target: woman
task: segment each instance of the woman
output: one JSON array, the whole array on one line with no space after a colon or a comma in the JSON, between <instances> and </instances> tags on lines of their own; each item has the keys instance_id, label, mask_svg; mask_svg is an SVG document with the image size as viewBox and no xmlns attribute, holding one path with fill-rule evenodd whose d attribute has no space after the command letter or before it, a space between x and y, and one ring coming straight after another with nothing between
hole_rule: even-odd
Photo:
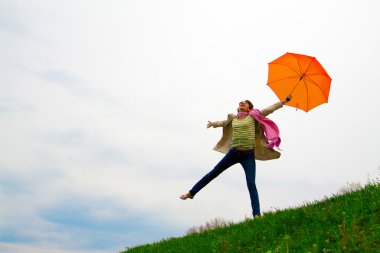
<instances>
[{"instance_id":1,"label":"woman","mask_svg":"<svg viewBox=\"0 0 380 253\"><path fill-rule=\"evenodd\" d=\"M281 140L279 136L279 131L275 123L265 117L281 107L292 99L289 95L284 101L276 103L265 109L261 110L253 109L253 105L248 99L239 103L238 111L238 115L229 114L226 121L208 122L207 128L214 127L223 127L223 134L221 139L213 149L226 154L222 160L207 174L201 180L196 183L190 191L180 196L181 200L191 199L204 187L211 181L228 168L237 163L241 164L245 172L246 180L251 200L252 212L253 217L260 217L260 207L258 193L255 182L256 167L255 160L266 160L275 159L280 157L280 153L274 150L273 147L279 147Z\"/></svg>"}]
</instances>

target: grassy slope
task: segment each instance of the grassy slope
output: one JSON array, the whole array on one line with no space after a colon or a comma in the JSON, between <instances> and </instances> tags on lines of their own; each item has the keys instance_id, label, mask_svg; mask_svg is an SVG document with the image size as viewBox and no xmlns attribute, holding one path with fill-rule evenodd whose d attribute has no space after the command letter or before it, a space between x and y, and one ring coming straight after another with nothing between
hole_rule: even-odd
<instances>
[{"instance_id":1,"label":"grassy slope","mask_svg":"<svg viewBox=\"0 0 380 253\"><path fill-rule=\"evenodd\" d=\"M288 209L271 213L267 213L261 218L246 221L223 228L219 228L199 234L193 234L179 238L166 239L156 243L135 247L125 251L129 253L144 252L261 252L269 253L284 252L380 252L380 183L370 183L361 190L329 198L322 201L311 203L296 209Z\"/></svg>"}]
</instances>

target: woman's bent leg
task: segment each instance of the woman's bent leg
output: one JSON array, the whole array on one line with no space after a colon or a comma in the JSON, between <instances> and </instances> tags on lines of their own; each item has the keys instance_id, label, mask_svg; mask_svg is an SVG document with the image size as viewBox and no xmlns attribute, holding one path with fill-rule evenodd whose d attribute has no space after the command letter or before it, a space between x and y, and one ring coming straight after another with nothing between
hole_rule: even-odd
<instances>
[{"instance_id":1,"label":"woman's bent leg","mask_svg":"<svg viewBox=\"0 0 380 253\"><path fill-rule=\"evenodd\" d=\"M215 166L213 170L212 170L207 174L193 186L193 188L189 191L192 196L196 194L204 187L210 182L214 179L225 170L238 162L235 151L234 150L230 150L219 163Z\"/></svg>"}]
</instances>

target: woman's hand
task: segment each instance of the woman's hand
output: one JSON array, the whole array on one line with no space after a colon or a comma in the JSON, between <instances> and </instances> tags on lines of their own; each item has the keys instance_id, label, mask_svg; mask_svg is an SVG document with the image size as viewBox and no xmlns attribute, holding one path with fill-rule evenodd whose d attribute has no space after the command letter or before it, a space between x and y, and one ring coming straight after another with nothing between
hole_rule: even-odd
<instances>
[{"instance_id":1,"label":"woman's hand","mask_svg":"<svg viewBox=\"0 0 380 253\"><path fill-rule=\"evenodd\" d=\"M286 97L282 102L284 104L288 102L292 99L292 96L290 95Z\"/></svg>"},{"instance_id":2,"label":"woman's hand","mask_svg":"<svg viewBox=\"0 0 380 253\"><path fill-rule=\"evenodd\" d=\"M207 128L210 128L212 126L212 122L208 121Z\"/></svg>"}]
</instances>

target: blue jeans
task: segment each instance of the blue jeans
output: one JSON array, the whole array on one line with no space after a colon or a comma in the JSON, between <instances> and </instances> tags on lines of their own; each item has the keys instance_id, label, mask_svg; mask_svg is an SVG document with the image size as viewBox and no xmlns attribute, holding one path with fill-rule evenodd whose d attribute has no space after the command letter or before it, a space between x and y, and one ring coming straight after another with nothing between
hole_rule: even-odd
<instances>
[{"instance_id":1,"label":"blue jeans","mask_svg":"<svg viewBox=\"0 0 380 253\"><path fill-rule=\"evenodd\" d=\"M240 151L232 148L216 166L207 174L199 181L195 184L191 190L189 191L192 196L196 195L199 191L220 174L228 168L237 163L240 163L244 169L248 188L250 196L253 216L260 215L260 207L258 193L255 182L256 167L255 163L254 150Z\"/></svg>"}]
</instances>

